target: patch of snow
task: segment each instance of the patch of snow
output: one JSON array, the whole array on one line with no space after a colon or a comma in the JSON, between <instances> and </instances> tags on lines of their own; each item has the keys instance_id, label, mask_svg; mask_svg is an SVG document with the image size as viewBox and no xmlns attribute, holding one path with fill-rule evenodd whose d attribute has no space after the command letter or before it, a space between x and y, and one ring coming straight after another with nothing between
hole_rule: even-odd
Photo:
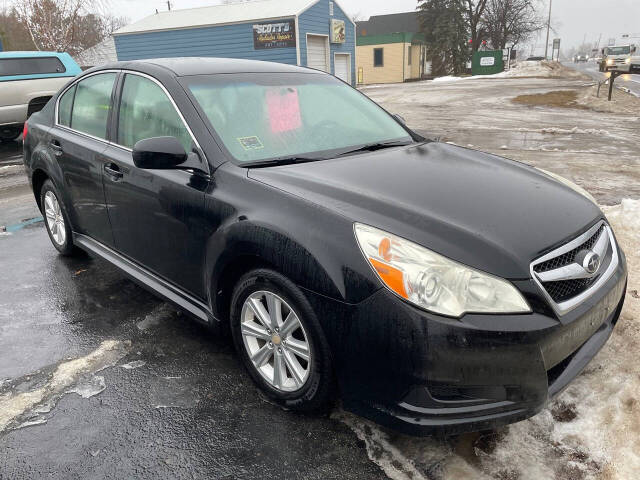
<instances>
[{"instance_id":1,"label":"patch of snow","mask_svg":"<svg viewBox=\"0 0 640 480\"><path fill-rule=\"evenodd\" d=\"M141 360L137 360L121 365L120 366L120 367L128 370L140 368L146 364L146 361Z\"/></svg>"},{"instance_id":2,"label":"patch of snow","mask_svg":"<svg viewBox=\"0 0 640 480\"><path fill-rule=\"evenodd\" d=\"M565 129L558 127L553 127L543 128L539 130L541 133L554 134L577 134L600 135L610 135L609 131L602 129L580 129L577 126L571 129Z\"/></svg>"},{"instance_id":3,"label":"patch of snow","mask_svg":"<svg viewBox=\"0 0 640 480\"><path fill-rule=\"evenodd\" d=\"M126 354L127 343L114 340L106 340L97 349L85 356L60 363L50 377L37 388L22 392L10 392L0 396L0 433L14 422L30 412L35 412L38 408L48 412L62 395L77 388L76 384L88 375L92 375L104 369L115 365ZM91 391L88 385L86 390L79 390L79 394ZM94 380L91 382L98 382L98 387L101 383L100 380ZM93 383L93 391L97 388Z\"/></svg>"},{"instance_id":4,"label":"patch of snow","mask_svg":"<svg viewBox=\"0 0 640 480\"><path fill-rule=\"evenodd\" d=\"M145 318L136 324L138 329L143 332L148 330L151 328L160 324L166 315L173 311L168 304L164 303L154 308Z\"/></svg>"},{"instance_id":5,"label":"patch of snow","mask_svg":"<svg viewBox=\"0 0 640 480\"><path fill-rule=\"evenodd\" d=\"M103 376L93 376L80 382L70 389L65 392L68 393L75 393L86 399L97 395L106 389L106 384L105 380Z\"/></svg>"},{"instance_id":6,"label":"patch of snow","mask_svg":"<svg viewBox=\"0 0 640 480\"><path fill-rule=\"evenodd\" d=\"M33 426L41 425L47 423L47 419L43 417L36 418L38 419L23 422L13 429L16 430L21 429Z\"/></svg>"}]
</instances>

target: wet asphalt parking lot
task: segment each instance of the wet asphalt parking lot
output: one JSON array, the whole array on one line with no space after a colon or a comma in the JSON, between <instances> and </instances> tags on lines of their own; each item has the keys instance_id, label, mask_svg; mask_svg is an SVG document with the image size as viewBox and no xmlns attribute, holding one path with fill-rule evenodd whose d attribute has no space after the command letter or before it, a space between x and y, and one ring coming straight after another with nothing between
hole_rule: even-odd
<instances>
[{"instance_id":1,"label":"wet asphalt parking lot","mask_svg":"<svg viewBox=\"0 0 640 480\"><path fill-rule=\"evenodd\" d=\"M328 416L300 416L269 404L261 396L237 360L230 341L200 325L130 281L109 263L86 256L70 259L59 256L50 243L42 222L24 222L38 213L28 186L19 181L21 166L7 166L16 163L16 145L2 146L0 166L1 205L0 224L11 230L0 235L0 479L43 478L199 478L226 479L281 478L323 479L328 478L386 478L378 467L368 460L364 445L346 425Z\"/></svg>"}]
</instances>

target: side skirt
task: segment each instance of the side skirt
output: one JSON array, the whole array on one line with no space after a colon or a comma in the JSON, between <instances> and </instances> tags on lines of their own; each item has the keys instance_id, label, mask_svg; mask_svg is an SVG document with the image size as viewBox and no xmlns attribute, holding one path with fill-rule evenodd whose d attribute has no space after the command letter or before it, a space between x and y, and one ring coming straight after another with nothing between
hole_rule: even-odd
<instances>
[{"instance_id":1,"label":"side skirt","mask_svg":"<svg viewBox=\"0 0 640 480\"><path fill-rule=\"evenodd\" d=\"M73 240L75 245L92 253L104 259L118 268L130 278L140 285L188 312L197 320L208 325L213 323L214 317L206 304L168 282L131 261L117 252L88 236L73 232Z\"/></svg>"}]
</instances>

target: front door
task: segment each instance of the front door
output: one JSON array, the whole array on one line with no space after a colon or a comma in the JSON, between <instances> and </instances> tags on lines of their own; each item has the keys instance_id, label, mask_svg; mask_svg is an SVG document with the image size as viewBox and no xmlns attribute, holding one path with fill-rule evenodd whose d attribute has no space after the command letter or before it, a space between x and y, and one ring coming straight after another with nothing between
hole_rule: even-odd
<instances>
[{"instance_id":1,"label":"front door","mask_svg":"<svg viewBox=\"0 0 640 480\"><path fill-rule=\"evenodd\" d=\"M65 200L74 230L87 235L109 246L113 246L113 239L106 206L102 179L103 155L107 147L107 127L109 123L112 101L112 94L117 74L111 72L90 76L76 84L61 97L58 106L58 116L55 127L50 130L47 138L49 150L57 160L63 174Z\"/></svg>"},{"instance_id":2,"label":"front door","mask_svg":"<svg viewBox=\"0 0 640 480\"><path fill-rule=\"evenodd\" d=\"M114 237L116 250L147 269L200 298L206 298L203 275L205 259L206 241L210 234L204 208L204 193L209 181L200 174L182 170L156 170L140 169L134 166L131 150L137 141L150 137L171 136L178 138L188 153L193 150L193 140L182 119L164 90L154 80L135 74L126 74L123 82L114 144L107 148L104 174L105 194Z\"/></svg>"}]
</instances>

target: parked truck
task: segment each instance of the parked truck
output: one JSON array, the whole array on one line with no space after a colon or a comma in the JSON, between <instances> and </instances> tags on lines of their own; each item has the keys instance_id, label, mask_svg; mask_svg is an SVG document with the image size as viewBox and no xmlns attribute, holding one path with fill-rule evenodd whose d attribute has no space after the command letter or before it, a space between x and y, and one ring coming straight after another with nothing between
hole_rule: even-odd
<instances>
[{"instance_id":1,"label":"parked truck","mask_svg":"<svg viewBox=\"0 0 640 480\"><path fill-rule=\"evenodd\" d=\"M18 138L22 133L24 123L32 113L41 110L51 97L73 77L81 73L81 69L68 53L32 51L34 52L0 52L0 141L8 142Z\"/></svg>"}]
</instances>

